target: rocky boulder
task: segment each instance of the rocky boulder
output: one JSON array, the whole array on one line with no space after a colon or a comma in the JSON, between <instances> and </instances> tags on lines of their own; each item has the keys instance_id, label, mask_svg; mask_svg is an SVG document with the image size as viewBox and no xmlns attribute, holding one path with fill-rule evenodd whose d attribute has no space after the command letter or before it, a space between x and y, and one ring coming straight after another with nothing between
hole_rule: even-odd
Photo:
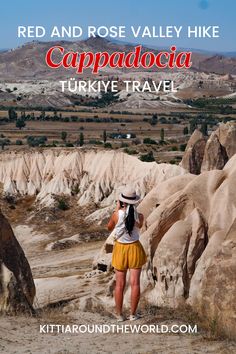
<instances>
[{"instance_id":1,"label":"rocky boulder","mask_svg":"<svg viewBox=\"0 0 236 354\"><path fill-rule=\"evenodd\" d=\"M235 329L236 327L236 266L236 218L227 235L224 231L217 231L211 238L197 266L196 271L192 279L189 294L188 303L202 316L207 316L211 324L215 324L217 330L224 333L232 338L236 337Z\"/></svg>"},{"instance_id":2,"label":"rocky boulder","mask_svg":"<svg viewBox=\"0 0 236 354\"><path fill-rule=\"evenodd\" d=\"M184 155L180 164L185 169L194 174L199 174L200 172L207 171L215 169L222 169L230 158L236 153L236 124L233 122L228 122L225 124L220 124L217 130L212 133L208 140L202 134L198 129L195 130L190 139L187 145Z\"/></svg>"},{"instance_id":3,"label":"rocky boulder","mask_svg":"<svg viewBox=\"0 0 236 354\"><path fill-rule=\"evenodd\" d=\"M201 167L201 171L207 171L215 169L223 169L224 166L228 160L228 156L225 147L220 143L217 132L213 132L207 142Z\"/></svg>"},{"instance_id":4,"label":"rocky boulder","mask_svg":"<svg viewBox=\"0 0 236 354\"><path fill-rule=\"evenodd\" d=\"M206 143L206 139L201 132L197 129L196 129L190 138L186 147L185 153L180 164L180 165L191 173L194 174L199 174L201 170L202 161L203 161L204 154Z\"/></svg>"},{"instance_id":5,"label":"rocky boulder","mask_svg":"<svg viewBox=\"0 0 236 354\"><path fill-rule=\"evenodd\" d=\"M34 314L34 310L32 306L35 295L35 287L31 271L30 266L20 245L15 237L11 227L9 223L2 213L0 213L0 286L0 311L10 313L17 313L21 311L29 311Z\"/></svg>"}]
</instances>

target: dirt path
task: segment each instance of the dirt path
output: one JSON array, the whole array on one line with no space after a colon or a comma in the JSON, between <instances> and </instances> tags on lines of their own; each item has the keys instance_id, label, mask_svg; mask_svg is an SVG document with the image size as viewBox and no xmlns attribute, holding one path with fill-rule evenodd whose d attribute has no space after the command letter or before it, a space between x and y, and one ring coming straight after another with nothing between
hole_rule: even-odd
<instances>
[{"instance_id":1,"label":"dirt path","mask_svg":"<svg viewBox=\"0 0 236 354\"><path fill-rule=\"evenodd\" d=\"M140 353L177 354L189 354L193 353L198 354L206 353L219 354L231 354L236 352L236 345L225 341L210 341L205 339L199 334L192 335L188 334L165 334L137 333L129 334L125 333L113 334L80 333L76 334L63 333L57 334L40 334L39 329L39 325L46 322L38 319L21 317L6 317L0 319L0 353L9 354L19 354L24 353L31 354L85 354L89 353L96 354L121 354ZM77 318L72 323L79 325L107 324L116 323L105 317L95 313L81 312L77 312ZM124 323L130 324L129 320Z\"/></svg>"}]
</instances>

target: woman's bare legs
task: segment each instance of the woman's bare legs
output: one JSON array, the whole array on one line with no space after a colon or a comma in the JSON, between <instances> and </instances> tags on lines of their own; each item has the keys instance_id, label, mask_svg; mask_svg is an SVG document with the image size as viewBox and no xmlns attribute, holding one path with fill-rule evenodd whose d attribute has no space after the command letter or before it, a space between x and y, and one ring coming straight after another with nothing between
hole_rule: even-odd
<instances>
[{"instance_id":1,"label":"woman's bare legs","mask_svg":"<svg viewBox=\"0 0 236 354\"><path fill-rule=\"evenodd\" d=\"M130 276L131 294L131 315L135 315L135 314L138 304L140 297L140 280L141 268L137 268L135 269L130 269Z\"/></svg>"},{"instance_id":2,"label":"woman's bare legs","mask_svg":"<svg viewBox=\"0 0 236 354\"><path fill-rule=\"evenodd\" d=\"M126 281L126 275L127 271L121 271L116 269L116 282L115 291L115 295L116 311L118 315L121 315L122 313L123 301L123 295L125 287Z\"/></svg>"}]
</instances>

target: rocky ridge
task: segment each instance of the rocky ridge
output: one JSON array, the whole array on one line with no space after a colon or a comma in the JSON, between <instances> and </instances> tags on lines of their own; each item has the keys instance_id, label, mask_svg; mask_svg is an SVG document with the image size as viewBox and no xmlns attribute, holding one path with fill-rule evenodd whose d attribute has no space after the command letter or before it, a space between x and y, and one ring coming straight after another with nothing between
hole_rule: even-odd
<instances>
[{"instance_id":1,"label":"rocky ridge","mask_svg":"<svg viewBox=\"0 0 236 354\"><path fill-rule=\"evenodd\" d=\"M209 138L205 137L197 128L193 133L189 140L183 157L180 165L191 173L195 174L199 174L202 172L211 170L216 169L222 169L230 158L236 153L236 126L235 122L228 122L225 124L220 124L217 130L212 133Z\"/></svg>"},{"instance_id":2,"label":"rocky ridge","mask_svg":"<svg viewBox=\"0 0 236 354\"><path fill-rule=\"evenodd\" d=\"M172 166L168 164L160 164L143 162L135 157L126 154L122 152L112 151L105 151L93 149L87 150L78 148L73 150L59 149L35 151L13 152L0 154L0 181L3 185L3 190L5 194L16 195L37 195L37 201L43 204L49 205L53 203L53 195L65 195L70 196L74 193L77 197L79 205L84 206L90 203L99 203L101 207L109 206L114 203L120 188L128 183L132 183L135 187L142 197L156 184L177 175L183 175L187 172L182 168L178 166Z\"/></svg>"}]
</instances>

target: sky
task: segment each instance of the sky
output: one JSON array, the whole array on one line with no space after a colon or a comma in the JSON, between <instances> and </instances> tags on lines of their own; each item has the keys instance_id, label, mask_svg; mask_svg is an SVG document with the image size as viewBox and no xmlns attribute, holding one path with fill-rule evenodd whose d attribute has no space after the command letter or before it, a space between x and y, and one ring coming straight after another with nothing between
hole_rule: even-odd
<instances>
[{"instance_id":1,"label":"sky","mask_svg":"<svg viewBox=\"0 0 236 354\"><path fill-rule=\"evenodd\" d=\"M174 44L178 47L200 49L220 52L227 51L236 51L236 42L235 38L236 28L236 0L125 0L114 1L110 0L66 0L41 0L37 1L29 0L2 0L0 3L0 49L10 48L14 48L26 42L33 40L28 38L17 38L17 27L21 25L24 26L44 26L49 34L53 26L80 26L85 30L88 25L101 26L125 26L129 29L131 25L136 26L170 26L183 26L185 29L188 25L207 26L220 26L220 38L186 38L185 34L180 39L140 38L133 38L128 30L125 38L117 39L127 42L144 44L148 45L166 47L170 46ZM45 36L42 40L52 40L49 36Z\"/></svg>"}]
</instances>

